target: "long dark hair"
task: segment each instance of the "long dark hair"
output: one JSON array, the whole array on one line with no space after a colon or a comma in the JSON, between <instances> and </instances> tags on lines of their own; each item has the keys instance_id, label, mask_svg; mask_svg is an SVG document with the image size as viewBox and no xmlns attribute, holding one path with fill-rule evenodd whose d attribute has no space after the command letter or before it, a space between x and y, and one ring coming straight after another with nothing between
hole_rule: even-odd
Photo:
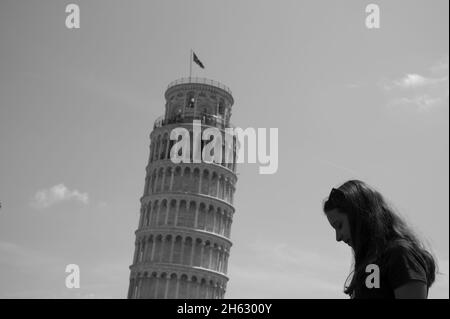
<instances>
[{"instance_id":1,"label":"long dark hair","mask_svg":"<svg viewBox=\"0 0 450 319\"><path fill-rule=\"evenodd\" d=\"M405 241L423 260L428 282L428 288L432 285L435 279L436 267L436 263L433 256L404 221L387 203L380 193L363 182L358 180L350 180L331 192L329 198L324 202L323 209L325 213L333 209L339 209L340 212L347 215L349 220L354 258L354 274L350 284L344 291L347 294L352 295L356 286L360 284L367 264L376 260L392 242L399 240Z\"/></svg>"}]
</instances>

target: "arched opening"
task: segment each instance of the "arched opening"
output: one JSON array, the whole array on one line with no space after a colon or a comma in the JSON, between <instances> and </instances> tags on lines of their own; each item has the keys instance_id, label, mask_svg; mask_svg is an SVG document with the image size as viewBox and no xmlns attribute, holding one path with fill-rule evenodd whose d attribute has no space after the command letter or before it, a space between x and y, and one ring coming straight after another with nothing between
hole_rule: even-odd
<instances>
[{"instance_id":1,"label":"arched opening","mask_svg":"<svg viewBox=\"0 0 450 319\"><path fill-rule=\"evenodd\" d=\"M164 183L163 191L169 191L170 189L170 184L172 172L172 168L170 167L169 166L166 170L165 174Z\"/></svg>"},{"instance_id":2,"label":"arched opening","mask_svg":"<svg viewBox=\"0 0 450 319\"><path fill-rule=\"evenodd\" d=\"M218 179L218 174L215 172L213 172L212 175L211 183L211 187L208 189L210 190L209 195L215 197L217 195Z\"/></svg>"},{"instance_id":3,"label":"arched opening","mask_svg":"<svg viewBox=\"0 0 450 319\"><path fill-rule=\"evenodd\" d=\"M191 263L191 254L193 247L192 237L188 237L185 239L184 248L184 252L183 257L182 264L186 265L190 265Z\"/></svg>"},{"instance_id":4,"label":"arched opening","mask_svg":"<svg viewBox=\"0 0 450 319\"><path fill-rule=\"evenodd\" d=\"M222 222L222 213L221 208L218 208L216 214L215 222L216 220L215 232L221 235L222 235L223 232L222 227L223 229Z\"/></svg>"},{"instance_id":5,"label":"arched opening","mask_svg":"<svg viewBox=\"0 0 450 319\"><path fill-rule=\"evenodd\" d=\"M164 173L164 169L162 168L160 168L158 172L158 177L157 181L156 190L155 192L161 192L162 190L162 186Z\"/></svg>"},{"instance_id":6,"label":"arched opening","mask_svg":"<svg viewBox=\"0 0 450 319\"><path fill-rule=\"evenodd\" d=\"M201 265L201 258L202 258L201 254L202 240L198 238L195 240L194 253L194 266L196 267L200 267Z\"/></svg>"},{"instance_id":7,"label":"arched opening","mask_svg":"<svg viewBox=\"0 0 450 319\"><path fill-rule=\"evenodd\" d=\"M170 262L170 258L172 241L172 237L171 235L167 235L165 238L164 243L161 262L165 263L169 263Z\"/></svg>"},{"instance_id":8,"label":"arched opening","mask_svg":"<svg viewBox=\"0 0 450 319\"><path fill-rule=\"evenodd\" d=\"M152 202L149 202L148 204L146 216L145 223L146 226L149 226L150 224L151 218L152 206Z\"/></svg>"},{"instance_id":9,"label":"arched opening","mask_svg":"<svg viewBox=\"0 0 450 319\"><path fill-rule=\"evenodd\" d=\"M156 177L157 176L156 174L156 170L153 170L152 176L151 179L151 193L152 195L155 191L155 187Z\"/></svg>"},{"instance_id":10,"label":"arched opening","mask_svg":"<svg viewBox=\"0 0 450 319\"><path fill-rule=\"evenodd\" d=\"M185 200L181 200L180 202L179 213L177 222L177 226L184 227L188 226L187 225L187 205Z\"/></svg>"},{"instance_id":11,"label":"arched opening","mask_svg":"<svg viewBox=\"0 0 450 319\"><path fill-rule=\"evenodd\" d=\"M174 248L173 253L172 259L172 263L176 264L180 264L181 262L182 241L182 237L181 236L177 236L175 240Z\"/></svg>"},{"instance_id":12,"label":"arched opening","mask_svg":"<svg viewBox=\"0 0 450 319\"><path fill-rule=\"evenodd\" d=\"M161 202L159 214L158 223L159 226L164 225L165 225L167 216L167 200L165 199Z\"/></svg>"},{"instance_id":13,"label":"arched opening","mask_svg":"<svg viewBox=\"0 0 450 319\"><path fill-rule=\"evenodd\" d=\"M199 210L199 214L197 224L198 229L204 230L206 226L206 207L204 203L200 203Z\"/></svg>"},{"instance_id":14,"label":"arched opening","mask_svg":"<svg viewBox=\"0 0 450 319\"><path fill-rule=\"evenodd\" d=\"M193 276L191 280L191 282L189 292L189 298L192 299L196 299L198 298L197 295L199 289L199 285L198 280L196 276Z\"/></svg>"},{"instance_id":15,"label":"arched opening","mask_svg":"<svg viewBox=\"0 0 450 319\"><path fill-rule=\"evenodd\" d=\"M169 138L169 137L168 133L165 133L163 138L162 141L162 146L160 154L160 159L166 159L167 157L166 150L167 152L167 146Z\"/></svg>"},{"instance_id":16,"label":"arched opening","mask_svg":"<svg viewBox=\"0 0 450 319\"><path fill-rule=\"evenodd\" d=\"M169 290L167 295L168 299L174 299L176 294L177 279L177 275L174 273L173 272L170 276Z\"/></svg>"},{"instance_id":17,"label":"arched opening","mask_svg":"<svg viewBox=\"0 0 450 319\"><path fill-rule=\"evenodd\" d=\"M214 222L214 213L215 215L214 207L211 205L210 205L207 213L206 230L210 232L214 231L213 230Z\"/></svg>"},{"instance_id":18,"label":"arched opening","mask_svg":"<svg viewBox=\"0 0 450 319\"><path fill-rule=\"evenodd\" d=\"M180 166L179 166L175 168L174 180L173 191L181 191L182 187L182 180L181 171L182 171Z\"/></svg>"},{"instance_id":19,"label":"arched opening","mask_svg":"<svg viewBox=\"0 0 450 319\"><path fill-rule=\"evenodd\" d=\"M155 250L153 256L153 262L158 263L160 262L161 258L161 253L162 249L163 241L162 235L158 235L156 238L155 246Z\"/></svg>"},{"instance_id":20,"label":"arched opening","mask_svg":"<svg viewBox=\"0 0 450 319\"><path fill-rule=\"evenodd\" d=\"M200 175L200 170L197 168L195 168L193 174L193 178L192 187L193 185L192 191L196 193L197 192L199 191Z\"/></svg>"},{"instance_id":21,"label":"arched opening","mask_svg":"<svg viewBox=\"0 0 450 319\"><path fill-rule=\"evenodd\" d=\"M211 266L209 265L211 250L211 245L210 241L206 241L205 244L203 252L202 263L202 267L207 269Z\"/></svg>"},{"instance_id":22,"label":"arched opening","mask_svg":"<svg viewBox=\"0 0 450 319\"><path fill-rule=\"evenodd\" d=\"M147 251L145 255L145 261L147 261L151 262L151 258L153 251L153 247L154 239L153 235L151 235L148 240L147 243Z\"/></svg>"},{"instance_id":23,"label":"arched opening","mask_svg":"<svg viewBox=\"0 0 450 319\"><path fill-rule=\"evenodd\" d=\"M204 170L203 172L202 181L202 186L201 193L204 194L208 195L209 189L209 172L208 170Z\"/></svg>"},{"instance_id":24,"label":"arched opening","mask_svg":"<svg viewBox=\"0 0 450 319\"><path fill-rule=\"evenodd\" d=\"M154 226L157 225L157 219L159 204L158 200L156 200L153 204L152 213L151 215L150 226Z\"/></svg>"},{"instance_id":25,"label":"arched opening","mask_svg":"<svg viewBox=\"0 0 450 319\"><path fill-rule=\"evenodd\" d=\"M191 178L191 171L189 167L185 167L184 172L182 179L183 180L182 191L184 192L188 192L190 189L192 183Z\"/></svg>"},{"instance_id":26,"label":"arched opening","mask_svg":"<svg viewBox=\"0 0 450 319\"><path fill-rule=\"evenodd\" d=\"M167 276L167 273L162 273L158 281L159 281L158 284L157 299L164 299L165 297L165 292Z\"/></svg>"},{"instance_id":27,"label":"arched opening","mask_svg":"<svg viewBox=\"0 0 450 319\"><path fill-rule=\"evenodd\" d=\"M158 273L154 272L150 275L150 282L149 293L149 297L150 299L154 299L155 298L156 288L157 278L157 274Z\"/></svg>"},{"instance_id":28,"label":"arched opening","mask_svg":"<svg viewBox=\"0 0 450 319\"><path fill-rule=\"evenodd\" d=\"M176 211L176 207L177 203L175 199L172 199L170 202L169 210L168 214L167 223L168 226L173 226L175 222Z\"/></svg>"},{"instance_id":29,"label":"arched opening","mask_svg":"<svg viewBox=\"0 0 450 319\"><path fill-rule=\"evenodd\" d=\"M154 160L155 160L159 159L159 155L161 142L161 136L158 136L157 139L156 147L155 149Z\"/></svg>"},{"instance_id":30,"label":"arched opening","mask_svg":"<svg viewBox=\"0 0 450 319\"><path fill-rule=\"evenodd\" d=\"M180 299L184 299L188 298L188 279L187 275L184 274L181 276L179 288L179 293L178 298Z\"/></svg>"},{"instance_id":31,"label":"arched opening","mask_svg":"<svg viewBox=\"0 0 450 319\"><path fill-rule=\"evenodd\" d=\"M194 109L195 107L195 96L194 92L189 92L186 96L186 108L190 109Z\"/></svg>"}]
</instances>

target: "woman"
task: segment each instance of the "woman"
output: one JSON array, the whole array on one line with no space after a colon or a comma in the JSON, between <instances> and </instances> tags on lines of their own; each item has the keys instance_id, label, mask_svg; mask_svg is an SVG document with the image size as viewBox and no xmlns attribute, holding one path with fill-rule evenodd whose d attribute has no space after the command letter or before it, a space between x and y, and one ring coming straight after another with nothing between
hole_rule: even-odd
<instances>
[{"instance_id":1,"label":"woman","mask_svg":"<svg viewBox=\"0 0 450 319\"><path fill-rule=\"evenodd\" d=\"M323 209L329 222L336 232L336 240L345 242L352 248L354 256L354 262L353 277L344 292L354 298L411 298L426 299L428 295L428 290L435 280L436 264L434 259L401 218L389 207L381 194L361 181L352 180L345 183L336 189L333 188L328 198L324 203Z\"/></svg>"}]
</instances>

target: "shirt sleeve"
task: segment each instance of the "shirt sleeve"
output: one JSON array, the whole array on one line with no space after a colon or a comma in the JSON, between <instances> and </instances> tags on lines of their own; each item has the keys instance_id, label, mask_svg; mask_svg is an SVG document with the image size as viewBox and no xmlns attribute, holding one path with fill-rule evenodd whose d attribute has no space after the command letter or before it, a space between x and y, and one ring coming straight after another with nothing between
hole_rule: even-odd
<instances>
[{"instance_id":1,"label":"shirt sleeve","mask_svg":"<svg viewBox=\"0 0 450 319\"><path fill-rule=\"evenodd\" d=\"M388 269L387 276L392 289L395 289L411 281L420 281L427 284L427 279L426 272L420 257L412 248L401 245L399 245L390 249L388 264Z\"/></svg>"}]
</instances>

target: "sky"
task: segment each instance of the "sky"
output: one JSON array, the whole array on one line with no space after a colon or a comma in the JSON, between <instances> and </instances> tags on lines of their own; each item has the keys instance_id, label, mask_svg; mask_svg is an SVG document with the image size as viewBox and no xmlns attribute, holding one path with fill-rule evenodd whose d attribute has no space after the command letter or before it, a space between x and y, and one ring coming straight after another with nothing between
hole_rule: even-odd
<instances>
[{"instance_id":1,"label":"sky","mask_svg":"<svg viewBox=\"0 0 450 319\"><path fill-rule=\"evenodd\" d=\"M205 65L205 70L194 66L192 75L217 80L231 88L235 102L231 122L242 128L278 128L278 170L274 175L259 175L258 164L239 164L234 216L231 234L233 244L229 260L226 298L346 298L342 290L353 259L349 247L335 241L335 234L320 208L332 188L350 179L360 179L379 190L432 248L441 272L430 292L429 298L449 298L449 94L448 0L372 1L380 7L380 29L368 29L365 25L367 1L296 0L132 1L43 1L4 0L0 1L0 247L0 298L126 298L132 258L150 143L149 136L156 118L164 113L164 92L171 81L188 76L191 48ZM67 29L65 7L71 2L80 6L80 29ZM80 266L80 289L70 289L65 287L66 264Z\"/></svg>"}]
</instances>

